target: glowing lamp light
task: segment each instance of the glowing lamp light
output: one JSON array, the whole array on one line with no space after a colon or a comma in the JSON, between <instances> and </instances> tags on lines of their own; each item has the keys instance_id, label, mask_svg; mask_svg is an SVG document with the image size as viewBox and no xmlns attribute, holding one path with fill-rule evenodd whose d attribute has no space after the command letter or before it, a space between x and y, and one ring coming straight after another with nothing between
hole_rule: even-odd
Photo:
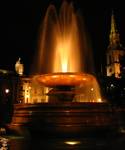
<instances>
[{"instance_id":1,"label":"glowing lamp light","mask_svg":"<svg viewBox=\"0 0 125 150\"><path fill-rule=\"evenodd\" d=\"M91 92L92 91L95 89L91 88Z\"/></svg>"},{"instance_id":2,"label":"glowing lamp light","mask_svg":"<svg viewBox=\"0 0 125 150\"><path fill-rule=\"evenodd\" d=\"M80 141L67 141L64 143L72 146L75 145L80 144Z\"/></svg>"},{"instance_id":3,"label":"glowing lamp light","mask_svg":"<svg viewBox=\"0 0 125 150\"><path fill-rule=\"evenodd\" d=\"M102 102L102 99L100 98L97 99L98 102Z\"/></svg>"},{"instance_id":4,"label":"glowing lamp light","mask_svg":"<svg viewBox=\"0 0 125 150\"><path fill-rule=\"evenodd\" d=\"M9 88L5 89L5 93L7 94L11 91L8 89Z\"/></svg>"}]
</instances>

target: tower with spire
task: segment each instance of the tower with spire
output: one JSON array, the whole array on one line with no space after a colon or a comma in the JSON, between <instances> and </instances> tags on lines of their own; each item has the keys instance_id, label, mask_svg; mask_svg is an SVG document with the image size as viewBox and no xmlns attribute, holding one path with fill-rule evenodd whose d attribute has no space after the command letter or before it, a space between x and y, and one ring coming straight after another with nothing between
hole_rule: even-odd
<instances>
[{"instance_id":1,"label":"tower with spire","mask_svg":"<svg viewBox=\"0 0 125 150\"><path fill-rule=\"evenodd\" d=\"M107 76L114 76L116 78L120 78L121 76L121 61L120 61L123 56L125 56L125 50L122 45L120 41L120 35L117 29L114 15L114 13L112 10L111 19L111 27L109 37L109 43L106 54L106 60L107 64L106 68Z\"/></svg>"}]
</instances>

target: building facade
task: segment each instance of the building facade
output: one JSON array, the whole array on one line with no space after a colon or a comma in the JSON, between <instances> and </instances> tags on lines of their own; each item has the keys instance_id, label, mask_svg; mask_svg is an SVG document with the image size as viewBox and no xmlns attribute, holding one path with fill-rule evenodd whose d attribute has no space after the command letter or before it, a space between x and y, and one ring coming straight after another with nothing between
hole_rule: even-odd
<instances>
[{"instance_id":1,"label":"building facade","mask_svg":"<svg viewBox=\"0 0 125 150\"><path fill-rule=\"evenodd\" d=\"M37 82L34 78L36 76L29 76L27 77L24 75L20 76L19 76L18 80L17 89L17 96L16 100L17 99L16 103L37 103L48 102L48 98L47 94L49 89L48 88L43 86L38 83Z\"/></svg>"}]
</instances>

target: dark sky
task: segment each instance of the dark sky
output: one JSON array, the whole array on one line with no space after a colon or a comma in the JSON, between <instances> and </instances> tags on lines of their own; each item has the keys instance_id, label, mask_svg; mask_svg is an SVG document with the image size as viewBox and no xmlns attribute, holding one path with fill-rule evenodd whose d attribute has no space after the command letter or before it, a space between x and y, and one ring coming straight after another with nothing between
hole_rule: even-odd
<instances>
[{"instance_id":1,"label":"dark sky","mask_svg":"<svg viewBox=\"0 0 125 150\"><path fill-rule=\"evenodd\" d=\"M1 49L0 62L0 68L4 69L13 70L14 70L14 65L19 56L20 57L21 57L23 62L25 66L25 72L27 73L30 66L35 52L37 35L41 20L45 14L46 10L50 3L52 3L58 8L60 5L62 0L15 0L9 1L10 0L6 1L3 10L3 25L5 29L4 36L3 38L5 43L3 48ZM94 60L98 71L100 68L100 63L105 53L105 49L107 48L108 43L108 39L110 27L110 17L112 9L114 10L115 17L116 19L117 27L119 31L121 40L121 42L125 47L125 8L123 4L124 3L119 1L115 2L109 1L83 0L72 0L73 3L74 1L74 8L80 10L80 11L83 17L92 42L92 46L94 54Z\"/></svg>"}]
</instances>

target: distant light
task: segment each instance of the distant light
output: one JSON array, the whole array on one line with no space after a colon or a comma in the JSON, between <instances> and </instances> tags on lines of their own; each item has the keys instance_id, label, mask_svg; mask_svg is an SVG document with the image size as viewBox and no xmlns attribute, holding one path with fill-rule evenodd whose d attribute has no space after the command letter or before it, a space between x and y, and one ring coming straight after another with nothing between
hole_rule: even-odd
<instances>
[{"instance_id":1,"label":"distant light","mask_svg":"<svg viewBox=\"0 0 125 150\"><path fill-rule=\"evenodd\" d=\"M121 133L125 133L125 129L121 127L120 130Z\"/></svg>"},{"instance_id":2,"label":"distant light","mask_svg":"<svg viewBox=\"0 0 125 150\"><path fill-rule=\"evenodd\" d=\"M65 144L72 145L72 146L78 144L82 143L79 141L66 141Z\"/></svg>"},{"instance_id":3,"label":"distant light","mask_svg":"<svg viewBox=\"0 0 125 150\"><path fill-rule=\"evenodd\" d=\"M53 75L52 78L57 78L58 76L57 75Z\"/></svg>"},{"instance_id":4,"label":"distant light","mask_svg":"<svg viewBox=\"0 0 125 150\"><path fill-rule=\"evenodd\" d=\"M9 89L5 89L5 93L7 94L11 91Z\"/></svg>"},{"instance_id":5,"label":"distant light","mask_svg":"<svg viewBox=\"0 0 125 150\"><path fill-rule=\"evenodd\" d=\"M100 98L97 99L98 102L102 102L102 99Z\"/></svg>"},{"instance_id":6,"label":"distant light","mask_svg":"<svg viewBox=\"0 0 125 150\"><path fill-rule=\"evenodd\" d=\"M0 73L7 74L9 72L6 70L0 69Z\"/></svg>"},{"instance_id":7,"label":"distant light","mask_svg":"<svg viewBox=\"0 0 125 150\"><path fill-rule=\"evenodd\" d=\"M87 78L82 78L83 81L87 80L85 79Z\"/></svg>"},{"instance_id":8,"label":"distant light","mask_svg":"<svg viewBox=\"0 0 125 150\"><path fill-rule=\"evenodd\" d=\"M115 88L114 84L109 85L113 88L114 86Z\"/></svg>"},{"instance_id":9,"label":"distant light","mask_svg":"<svg viewBox=\"0 0 125 150\"><path fill-rule=\"evenodd\" d=\"M31 89L31 86L27 87L30 89Z\"/></svg>"},{"instance_id":10,"label":"distant light","mask_svg":"<svg viewBox=\"0 0 125 150\"><path fill-rule=\"evenodd\" d=\"M95 89L91 88L91 92L92 91Z\"/></svg>"},{"instance_id":11,"label":"distant light","mask_svg":"<svg viewBox=\"0 0 125 150\"><path fill-rule=\"evenodd\" d=\"M71 78L74 78L76 76L74 75L70 75Z\"/></svg>"}]
</instances>

